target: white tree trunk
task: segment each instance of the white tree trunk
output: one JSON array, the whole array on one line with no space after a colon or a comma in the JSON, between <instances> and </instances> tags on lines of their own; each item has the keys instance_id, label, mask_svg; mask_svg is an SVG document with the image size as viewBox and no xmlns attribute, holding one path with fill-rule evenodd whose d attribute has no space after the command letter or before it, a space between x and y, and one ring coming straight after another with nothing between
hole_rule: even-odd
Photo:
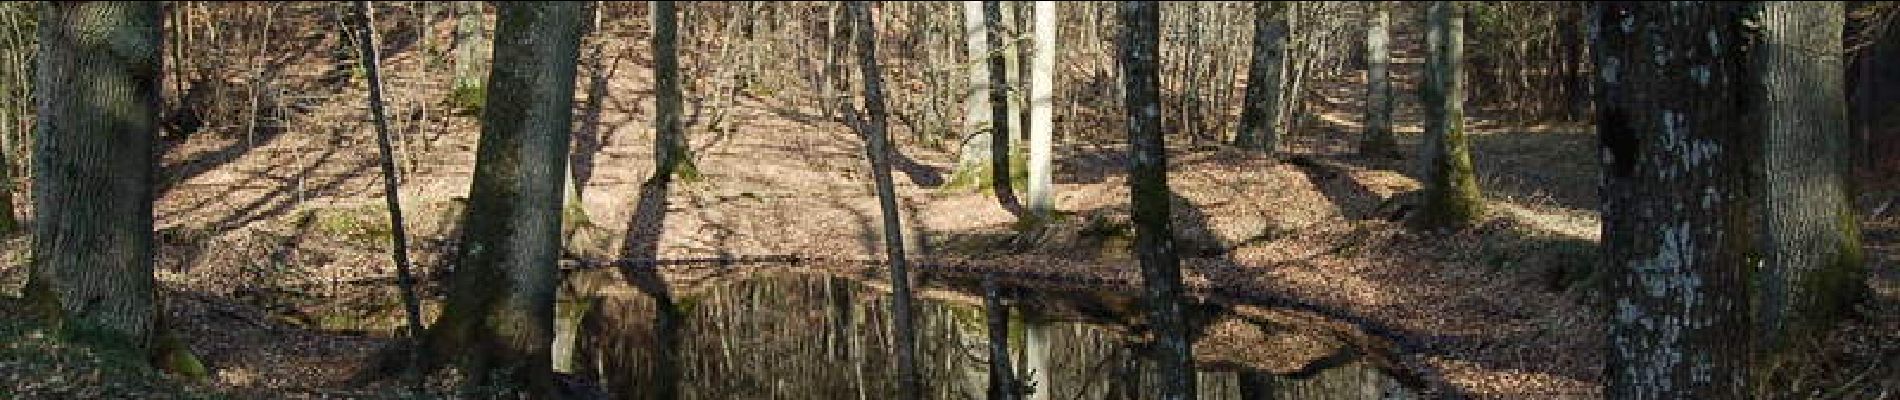
<instances>
[{"instance_id":1,"label":"white tree trunk","mask_svg":"<svg viewBox=\"0 0 1900 400\"><path fill-rule=\"evenodd\" d=\"M1030 95L1030 122L1027 127L1029 140L1029 176L1028 185L1029 209L1037 216L1046 216L1053 207L1051 191L1052 183L1053 84L1056 49L1056 6L1054 1L1035 1L1033 18L1034 54L1031 60Z\"/></svg>"}]
</instances>

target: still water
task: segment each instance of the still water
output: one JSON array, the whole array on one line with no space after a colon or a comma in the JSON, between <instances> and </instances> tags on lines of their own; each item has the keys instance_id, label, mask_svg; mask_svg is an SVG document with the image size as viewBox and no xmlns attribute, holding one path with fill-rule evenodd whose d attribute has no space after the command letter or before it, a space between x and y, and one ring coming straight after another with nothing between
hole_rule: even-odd
<instances>
[{"instance_id":1,"label":"still water","mask_svg":"<svg viewBox=\"0 0 1900 400\"><path fill-rule=\"evenodd\" d=\"M617 399L890 399L896 395L889 285L870 276L852 276L760 268L701 272L663 284L655 272L586 271L569 276L557 324L556 369L585 377L604 386ZM914 306L919 367L929 399L988 399L993 366L1007 388L1023 399L1151 399L1159 379L1150 360L1138 291L1045 285L975 278L936 279L921 283ZM1368 399L1413 397L1410 390L1374 357L1345 337L1275 313L1198 303L1192 309L1200 397L1204 399ZM992 337L1006 342L1007 363L991 363ZM991 317L1008 322L1005 329L992 329Z\"/></svg>"}]
</instances>

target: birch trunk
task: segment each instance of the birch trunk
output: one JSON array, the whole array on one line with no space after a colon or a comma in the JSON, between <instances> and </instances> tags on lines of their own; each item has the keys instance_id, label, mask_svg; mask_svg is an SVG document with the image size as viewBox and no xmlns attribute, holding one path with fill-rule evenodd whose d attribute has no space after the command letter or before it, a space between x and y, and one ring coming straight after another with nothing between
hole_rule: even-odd
<instances>
[{"instance_id":1,"label":"birch trunk","mask_svg":"<svg viewBox=\"0 0 1900 400\"><path fill-rule=\"evenodd\" d=\"M1027 127L1029 140L1028 171L1028 203L1030 211L1038 218L1045 218L1053 208L1052 192L1053 106L1053 90L1055 75L1057 24L1056 5L1055 1L1035 1L1033 18L1034 55L1031 59L1030 90L1030 119Z\"/></svg>"}]
</instances>

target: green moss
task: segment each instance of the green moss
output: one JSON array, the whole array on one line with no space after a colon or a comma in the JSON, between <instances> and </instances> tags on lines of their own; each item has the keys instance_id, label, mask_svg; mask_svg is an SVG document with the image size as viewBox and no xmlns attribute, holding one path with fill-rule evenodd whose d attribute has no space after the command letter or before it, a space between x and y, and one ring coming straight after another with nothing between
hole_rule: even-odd
<instances>
[{"instance_id":1,"label":"green moss","mask_svg":"<svg viewBox=\"0 0 1900 400\"><path fill-rule=\"evenodd\" d=\"M942 190L950 192L963 192L994 193L993 178L994 180L993 163L987 161L973 165L963 166L956 170L943 186ZM1009 163L1012 167L1010 177L1012 189L1019 193L1027 193L1027 156L1026 151L1011 151Z\"/></svg>"},{"instance_id":2,"label":"green moss","mask_svg":"<svg viewBox=\"0 0 1900 400\"><path fill-rule=\"evenodd\" d=\"M448 104L451 109L460 114L465 115L479 116L483 110L486 98L486 85L475 84L471 85L459 85L452 90L448 99Z\"/></svg>"},{"instance_id":3,"label":"green moss","mask_svg":"<svg viewBox=\"0 0 1900 400\"><path fill-rule=\"evenodd\" d=\"M158 361L158 367L174 375L196 382L201 382L210 377L209 370L187 345L168 332L160 335L157 346L154 350Z\"/></svg>"},{"instance_id":4,"label":"green moss","mask_svg":"<svg viewBox=\"0 0 1900 400\"><path fill-rule=\"evenodd\" d=\"M387 208L381 205L341 208L319 208L307 209L303 218L307 218L315 232L332 237L344 238L351 241L371 245L388 245L393 235L393 229L388 219L389 215Z\"/></svg>"}]
</instances>

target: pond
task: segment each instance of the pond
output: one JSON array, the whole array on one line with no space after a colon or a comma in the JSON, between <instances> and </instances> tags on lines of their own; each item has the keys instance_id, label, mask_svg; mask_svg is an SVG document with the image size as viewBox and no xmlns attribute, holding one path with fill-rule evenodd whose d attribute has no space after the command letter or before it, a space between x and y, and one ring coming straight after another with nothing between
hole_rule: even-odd
<instances>
[{"instance_id":1,"label":"pond","mask_svg":"<svg viewBox=\"0 0 1900 400\"><path fill-rule=\"evenodd\" d=\"M865 276L751 267L661 279L660 272L583 271L570 274L563 291L555 353L556 369L599 383L616 399L890 399L896 391L888 282ZM1158 379L1149 355L1139 293L1123 288L1036 284L999 279L936 277L918 284L914 309L919 366L928 399L984 399L992 377L990 338L1004 339L1008 354L1005 379L1023 399L1155 399ZM1197 303L1190 307L1200 399L1365 399L1414 397L1415 390L1393 364L1332 323L1296 313L1253 307ZM990 317L1007 320L1007 329L992 331Z\"/></svg>"}]
</instances>

